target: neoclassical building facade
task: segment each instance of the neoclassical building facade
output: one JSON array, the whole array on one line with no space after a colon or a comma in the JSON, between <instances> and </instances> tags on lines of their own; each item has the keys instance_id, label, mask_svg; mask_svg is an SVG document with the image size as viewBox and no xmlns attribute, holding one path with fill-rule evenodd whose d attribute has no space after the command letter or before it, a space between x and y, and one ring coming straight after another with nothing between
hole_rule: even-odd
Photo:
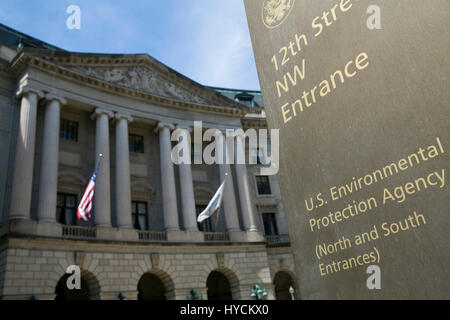
<instances>
[{"instance_id":1,"label":"neoclassical building facade","mask_svg":"<svg viewBox=\"0 0 450 320\"><path fill-rule=\"evenodd\" d=\"M264 176L259 172L268 150L246 149L247 156L255 158L255 164L174 164L170 156L175 142L171 140L172 131L180 127L191 131L195 121L202 121L203 129L266 129L266 122L260 92L205 87L185 77L147 55L88 54L68 52L4 26L0 25L0 194L0 299L191 299L195 294L204 299L248 299L255 284L267 290L268 299L300 298L300 286L295 282L294 264L276 175ZM88 221L78 221L75 211L99 159L92 218ZM200 225L196 217L206 206L220 185L226 173L228 176L220 214ZM68 266L77 265L81 271L81 290L69 290L66 285ZM186 144L194 159L199 151Z\"/></svg>"}]
</instances>

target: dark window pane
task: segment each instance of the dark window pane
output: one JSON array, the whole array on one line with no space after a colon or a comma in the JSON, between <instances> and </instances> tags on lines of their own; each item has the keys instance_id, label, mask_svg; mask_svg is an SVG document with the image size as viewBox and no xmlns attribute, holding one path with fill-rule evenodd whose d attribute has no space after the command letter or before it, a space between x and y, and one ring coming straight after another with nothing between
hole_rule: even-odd
<instances>
[{"instance_id":1,"label":"dark window pane","mask_svg":"<svg viewBox=\"0 0 450 320\"><path fill-rule=\"evenodd\" d=\"M70 209L65 209L65 220L67 221L65 221L67 225L72 225L76 224L74 222L74 210Z\"/></svg>"},{"instance_id":2,"label":"dark window pane","mask_svg":"<svg viewBox=\"0 0 450 320\"><path fill-rule=\"evenodd\" d=\"M258 193L260 195L269 195L271 194L271 190L270 186L269 177L267 176L257 176L256 178Z\"/></svg>"},{"instance_id":3,"label":"dark window pane","mask_svg":"<svg viewBox=\"0 0 450 320\"><path fill-rule=\"evenodd\" d=\"M211 221L211 218L209 218L200 223L198 223L198 227L200 231L205 232L213 232ZM207 206L205 205L196 205L196 215L197 217L205 210Z\"/></svg>"},{"instance_id":4,"label":"dark window pane","mask_svg":"<svg viewBox=\"0 0 450 320\"><path fill-rule=\"evenodd\" d=\"M205 232L213 232L211 221L210 219L207 220L202 222L202 231Z\"/></svg>"},{"instance_id":5,"label":"dark window pane","mask_svg":"<svg viewBox=\"0 0 450 320\"><path fill-rule=\"evenodd\" d=\"M75 225L76 223L77 200L77 196L68 194L58 193L57 196L57 221L62 224L69 225Z\"/></svg>"},{"instance_id":6,"label":"dark window pane","mask_svg":"<svg viewBox=\"0 0 450 320\"><path fill-rule=\"evenodd\" d=\"M62 207L64 204L65 198L60 194L58 194L57 197L57 207Z\"/></svg>"},{"instance_id":7,"label":"dark window pane","mask_svg":"<svg viewBox=\"0 0 450 320\"><path fill-rule=\"evenodd\" d=\"M56 216L56 221L60 223L61 223L61 215L62 209L59 207L57 207Z\"/></svg>"},{"instance_id":8,"label":"dark window pane","mask_svg":"<svg viewBox=\"0 0 450 320\"><path fill-rule=\"evenodd\" d=\"M129 150L130 152L139 153L144 153L144 137L142 136L131 134L129 134Z\"/></svg>"},{"instance_id":9,"label":"dark window pane","mask_svg":"<svg viewBox=\"0 0 450 320\"><path fill-rule=\"evenodd\" d=\"M134 228L138 230L146 230L148 229L147 224L148 218L148 214L147 203L145 202L132 201L132 219Z\"/></svg>"},{"instance_id":10,"label":"dark window pane","mask_svg":"<svg viewBox=\"0 0 450 320\"><path fill-rule=\"evenodd\" d=\"M147 204L145 203L138 203L138 213L141 214L146 214L147 212Z\"/></svg>"},{"instance_id":11,"label":"dark window pane","mask_svg":"<svg viewBox=\"0 0 450 320\"><path fill-rule=\"evenodd\" d=\"M145 215L139 215L139 219L138 217L139 222L140 230L147 230L147 216Z\"/></svg>"},{"instance_id":12,"label":"dark window pane","mask_svg":"<svg viewBox=\"0 0 450 320\"><path fill-rule=\"evenodd\" d=\"M72 195L73 196L67 195L66 198L66 207L69 208L75 208L76 204L76 197Z\"/></svg>"},{"instance_id":13,"label":"dark window pane","mask_svg":"<svg viewBox=\"0 0 450 320\"><path fill-rule=\"evenodd\" d=\"M133 224L134 228L138 230L141 230L141 228L139 224L139 221L138 216L139 215L135 214L133 216L133 222L134 220Z\"/></svg>"},{"instance_id":14,"label":"dark window pane","mask_svg":"<svg viewBox=\"0 0 450 320\"><path fill-rule=\"evenodd\" d=\"M60 125L60 138L65 140L77 142L78 140L78 123L70 120L62 119Z\"/></svg>"},{"instance_id":15,"label":"dark window pane","mask_svg":"<svg viewBox=\"0 0 450 320\"><path fill-rule=\"evenodd\" d=\"M276 222L275 214L273 213L265 213L261 216L263 217L263 221L265 233L267 235L277 235L278 233Z\"/></svg>"},{"instance_id":16,"label":"dark window pane","mask_svg":"<svg viewBox=\"0 0 450 320\"><path fill-rule=\"evenodd\" d=\"M235 100L241 103L249 106L253 106L253 99L254 99L253 95L246 93L241 93L235 96Z\"/></svg>"},{"instance_id":17,"label":"dark window pane","mask_svg":"<svg viewBox=\"0 0 450 320\"><path fill-rule=\"evenodd\" d=\"M133 211L132 215L132 219L133 227L136 229L140 229L138 228L139 226L137 223L137 216Z\"/></svg>"}]
</instances>

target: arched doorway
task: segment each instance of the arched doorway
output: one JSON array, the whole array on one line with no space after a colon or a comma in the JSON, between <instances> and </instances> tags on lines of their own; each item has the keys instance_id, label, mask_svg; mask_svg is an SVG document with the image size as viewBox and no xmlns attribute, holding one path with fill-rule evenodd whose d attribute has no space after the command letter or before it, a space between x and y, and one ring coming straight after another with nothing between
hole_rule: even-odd
<instances>
[{"instance_id":1,"label":"arched doorway","mask_svg":"<svg viewBox=\"0 0 450 320\"><path fill-rule=\"evenodd\" d=\"M138 283L138 300L169 300L174 298L174 288L173 283L169 276L165 273L161 271L153 271L144 274L140 279Z\"/></svg>"},{"instance_id":2,"label":"arched doorway","mask_svg":"<svg viewBox=\"0 0 450 320\"><path fill-rule=\"evenodd\" d=\"M232 296L230 284L227 278L220 272L216 271L212 271L208 277L207 282L207 292L208 300L232 300Z\"/></svg>"},{"instance_id":3,"label":"arched doorway","mask_svg":"<svg viewBox=\"0 0 450 320\"><path fill-rule=\"evenodd\" d=\"M294 290L294 298L295 300L298 295L298 294L296 286L290 274L284 271L280 271L275 275L274 279L275 289L276 300L292 300L292 297L290 291L291 286Z\"/></svg>"},{"instance_id":4,"label":"arched doorway","mask_svg":"<svg viewBox=\"0 0 450 320\"><path fill-rule=\"evenodd\" d=\"M100 300L100 287L98 282L94 275L86 270L82 270L81 275L80 281L81 287L80 289L72 289L72 290L67 287L67 280L72 275L68 274L63 275L57 284L55 291L56 296L55 300Z\"/></svg>"},{"instance_id":5,"label":"arched doorway","mask_svg":"<svg viewBox=\"0 0 450 320\"><path fill-rule=\"evenodd\" d=\"M208 277L206 282L207 288L207 294L208 300L231 300L240 298L239 293L239 283L238 279L234 273L230 270L225 268L220 268L211 272Z\"/></svg>"}]
</instances>

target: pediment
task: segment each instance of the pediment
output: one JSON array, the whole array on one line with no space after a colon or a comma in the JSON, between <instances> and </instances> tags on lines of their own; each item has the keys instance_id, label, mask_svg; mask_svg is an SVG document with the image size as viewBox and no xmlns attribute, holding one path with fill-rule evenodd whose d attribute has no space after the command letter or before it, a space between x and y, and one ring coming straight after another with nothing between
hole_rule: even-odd
<instances>
[{"instance_id":1,"label":"pediment","mask_svg":"<svg viewBox=\"0 0 450 320\"><path fill-rule=\"evenodd\" d=\"M65 67L71 70L84 75L116 85L143 92L172 99L195 103L208 105L214 102L191 91L183 86L168 79L157 72L146 66L105 66L101 67L83 66L75 66L71 65Z\"/></svg>"},{"instance_id":2,"label":"pediment","mask_svg":"<svg viewBox=\"0 0 450 320\"><path fill-rule=\"evenodd\" d=\"M52 64L52 66L66 70L71 73L80 75L84 78L93 79L97 82L103 82L113 86L149 95L195 105L211 106L229 109L242 110L243 106L210 88L204 86L190 79L175 71L148 55L144 54L102 54L76 53L64 51L51 51L33 48L26 48L24 57L42 60Z\"/></svg>"}]
</instances>

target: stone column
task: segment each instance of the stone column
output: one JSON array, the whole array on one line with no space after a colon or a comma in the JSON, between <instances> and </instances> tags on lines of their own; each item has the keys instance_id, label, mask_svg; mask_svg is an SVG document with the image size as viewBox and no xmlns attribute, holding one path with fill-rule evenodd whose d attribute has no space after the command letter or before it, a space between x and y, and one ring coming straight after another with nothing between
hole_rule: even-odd
<instances>
[{"instance_id":1,"label":"stone column","mask_svg":"<svg viewBox=\"0 0 450 320\"><path fill-rule=\"evenodd\" d=\"M220 160L223 160L219 164L220 179L222 182L225 177L226 173L228 173L227 181L225 185L223 197L222 202L223 200L222 206L224 210L226 223L227 232L241 231L240 229L235 194L234 186L233 177L231 170L230 163L233 163L233 158L230 156L235 153L231 149L232 146L228 146L225 137L221 131L217 130L215 135L216 143L216 151Z\"/></svg>"},{"instance_id":2,"label":"stone column","mask_svg":"<svg viewBox=\"0 0 450 320\"><path fill-rule=\"evenodd\" d=\"M56 222L57 191L58 177L59 140L60 130L60 110L61 106L67 104L66 99L49 94L47 94L46 99L48 100L45 111L44 130L43 135L42 156L40 176L38 207L38 218L40 222Z\"/></svg>"},{"instance_id":3,"label":"stone column","mask_svg":"<svg viewBox=\"0 0 450 320\"><path fill-rule=\"evenodd\" d=\"M131 116L118 113L115 114L116 121L116 162L115 171L116 175L115 192L116 214L117 218L117 224L119 228L126 228L128 229L133 228L132 221L131 196L130 168L129 153L129 144L128 123L134 121Z\"/></svg>"},{"instance_id":4,"label":"stone column","mask_svg":"<svg viewBox=\"0 0 450 320\"><path fill-rule=\"evenodd\" d=\"M236 163L235 167L236 169L236 174L239 196L241 208L243 223L244 227L246 231L259 231L257 227L256 220L253 203L250 194L250 189L246 164L242 164ZM241 153L243 159L245 159L245 136L242 131L241 133L236 135L236 149L238 153Z\"/></svg>"},{"instance_id":5,"label":"stone column","mask_svg":"<svg viewBox=\"0 0 450 320\"><path fill-rule=\"evenodd\" d=\"M91 118L96 120L95 157L97 162L99 158L99 154L103 154L98 171L94 196L94 221L96 226L101 227L111 227L111 210L110 187L110 158L109 135L109 119L115 115L110 111L98 108L97 108Z\"/></svg>"},{"instance_id":6,"label":"stone column","mask_svg":"<svg viewBox=\"0 0 450 320\"><path fill-rule=\"evenodd\" d=\"M180 185L182 207L183 221L184 227L186 231L198 231L198 227L197 223L196 214L195 200L193 180L191 162L187 163L182 163L179 165ZM191 158L191 145L189 137L189 132L193 131L189 128L185 128L177 126L180 131L179 137L182 137L182 141L181 143L183 152L186 152L189 158Z\"/></svg>"},{"instance_id":7,"label":"stone column","mask_svg":"<svg viewBox=\"0 0 450 320\"><path fill-rule=\"evenodd\" d=\"M174 126L171 124L160 122L154 131L159 131L160 153L161 177L164 218L164 222L166 231L179 231L179 227L177 203L176 189L173 163L171 157L171 143L170 130L174 130Z\"/></svg>"},{"instance_id":8,"label":"stone column","mask_svg":"<svg viewBox=\"0 0 450 320\"><path fill-rule=\"evenodd\" d=\"M11 203L10 208L10 219L29 219L31 203L34 159L36 126L38 99L44 97L43 92L30 88L26 87L21 89L18 94L21 98L20 115L20 119L17 136L12 187Z\"/></svg>"}]
</instances>

